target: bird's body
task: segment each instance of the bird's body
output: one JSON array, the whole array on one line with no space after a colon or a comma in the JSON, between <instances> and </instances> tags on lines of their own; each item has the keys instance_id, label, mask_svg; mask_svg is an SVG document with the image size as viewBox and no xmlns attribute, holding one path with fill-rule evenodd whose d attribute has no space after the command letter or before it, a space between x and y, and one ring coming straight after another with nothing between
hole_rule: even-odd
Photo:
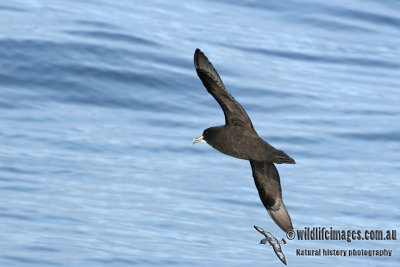
<instances>
[{"instance_id":1,"label":"bird's body","mask_svg":"<svg viewBox=\"0 0 400 267\"><path fill-rule=\"evenodd\" d=\"M211 127L205 130L205 139L209 145L223 153L241 159L262 162L289 163L292 163L293 160L282 151L276 149L259 137L255 130L246 127L222 125L222 126Z\"/></svg>"},{"instance_id":2,"label":"bird's body","mask_svg":"<svg viewBox=\"0 0 400 267\"><path fill-rule=\"evenodd\" d=\"M295 164L294 160L281 150L276 149L259 137L254 128L252 122L243 108L229 93L223 84L221 79L216 71L205 55L197 48L194 57L194 62L198 76L202 81L207 90L217 101L223 110L225 117L225 125L211 127L203 131L203 135L193 140L193 143L201 141L205 141L214 148L223 153L240 159L249 160L251 165L254 179L257 188L262 202L270 215L282 230L287 231L293 229L292 223L289 215L282 200L282 193L279 174L273 163L286 163Z\"/></svg>"}]
</instances>

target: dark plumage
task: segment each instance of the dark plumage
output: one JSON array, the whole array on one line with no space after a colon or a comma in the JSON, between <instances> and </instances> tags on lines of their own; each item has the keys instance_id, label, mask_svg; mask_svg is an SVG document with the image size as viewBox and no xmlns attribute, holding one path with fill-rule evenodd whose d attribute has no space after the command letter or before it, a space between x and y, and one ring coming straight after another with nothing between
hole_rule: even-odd
<instances>
[{"instance_id":1,"label":"dark plumage","mask_svg":"<svg viewBox=\"0 0 400 267\"><path fill-rule=\"evenodd\" d=\"M223 110L225 117L225 125L212 127L204 130L202 136L193 140L193 143L204 141L219 151L225 154L242 159L249 160L252 168L253 175L261 200L268 212L275 222L282 230L287 231L293 229L290 217L282 200L282 193L278 171L273 163L284 163L295 164L295 161L284 152L275 148L260 138L256 132L249 117L243 108L230 94L226 89L222 81L217 72L204 54L197 48L194 55L194 63L197 73L207 90L217 101Z\"/></svg>"}]
</instances>

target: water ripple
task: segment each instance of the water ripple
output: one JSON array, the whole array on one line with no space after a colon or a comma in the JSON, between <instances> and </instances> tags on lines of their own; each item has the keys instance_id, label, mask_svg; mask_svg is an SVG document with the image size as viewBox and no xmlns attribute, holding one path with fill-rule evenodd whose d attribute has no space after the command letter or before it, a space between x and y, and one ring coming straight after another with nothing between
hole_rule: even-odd
<instances>
[{"instance_id":1,"label":"water ripple","mask_svg":"<svg viewBox=\"0 0 400 267\"><path fill-rule=\"evenodd\" d=\"M391 70L400 68L400 63L395 62L386 60L381 60L372 58L360 57L350 57L322 55L315 55L308 53L292 52L280 50L267 49L263 48L248 47L232 45L226 45L226 46L242 50L243 51L255 53L282 58L289 59L296 61L304 61L312 63L336 64L341 65L345 65L365 67L369 67L386 69Z\"/></svg>"},{"instance_id":2,"label":"water ripple","mask_svg":"<svg viewBox=\"0 0 400 267\"><path fill-rule=\"evenodd\" d=\"M29 10L27 9L19 8L12 6L0 5L0 11L5 11L20 12L28 12Z\"/></svg>"},{"instance_id":3,"label":"water ripple","mask_svg":"<svg viewBox=\"0 0 400 267\"><path fill-rule=\"evenodd\" d=\"M336 133L335 136L347 138L355 140L373 141L390 142L400 142L400 131L390 131L392 132L372 133L367 133L363 132L363 133L358 132L340 133Z\"/></svg>"},{"instance_id":4,"label":"water ripple","mask_svg":"<svg viewBox=\"0 0 400 267\"><path fill-rule=\"evenodd\" d=\"M312 25L321 29L330 31L335 30L343 31L349 33L354 34L354 32L366 33L371 34L377 32L373 30L362 26L360 26L352 25L348 23L345 23L326 18L310 17L304 17L306 18L302 18L302 22L311 24Z\"/></svg>"},{"instance_id":5,"label":"water ripple","mask_svg":"<svg viewBox=\"0 0 400 267\"><path fill-rule=\"evenodd\" d=\"M11 260L19 264L32 264L45 265L58 266L63 265L59 263L54 261L53 261L41 259L37 259L26 257L12 256L7 256L2 256L2 258L6 259Z\"/></svg>"},{"instance_id":6,"label":"water ripple","mask_svg":"<svg viewBox=\"0 0 400 267\"><path fill-rule=\"evenodd\" d=\"M64 31L67 33L73 35L85 37L92 37L99 40L103 40L102 39L110 41L122 41L128 43L135 44L135 45L139 44L155 46L159 45L155 42L131 35L120 33L101 31L96 31L70 30L68 31Z\"/></svg>"}]
</instances>

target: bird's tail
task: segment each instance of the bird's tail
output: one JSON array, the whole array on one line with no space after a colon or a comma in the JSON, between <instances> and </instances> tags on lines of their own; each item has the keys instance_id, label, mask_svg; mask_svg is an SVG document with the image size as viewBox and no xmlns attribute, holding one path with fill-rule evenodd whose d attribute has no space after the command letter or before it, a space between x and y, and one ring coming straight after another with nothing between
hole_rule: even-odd
<instances>
[{"instance_id":1,"label":"bird's tail","mask_svg":"<svg viewBox=\"0 0 400 267\"><path fill-rule=\"evenodd\" d=\"M267 210L269 214L277 225L285 232L290 231L288 230L293 230L293 227L291 219L283 202L281 198L278 198L270 209Z\"/></svg>"},{"instance_id":2,"label":"bird's tail","mask_svg":"<svg viewBox=\"0 0 400 267\"><path fill-rule=\"evenodd\" d=\"M295 163L294 159L287 155L284 151L280 150L276 150L275 152L274 150L273 162L276 163L280 164L284 163L291 164L295 164Z\"/></svg>"}]
</instances>

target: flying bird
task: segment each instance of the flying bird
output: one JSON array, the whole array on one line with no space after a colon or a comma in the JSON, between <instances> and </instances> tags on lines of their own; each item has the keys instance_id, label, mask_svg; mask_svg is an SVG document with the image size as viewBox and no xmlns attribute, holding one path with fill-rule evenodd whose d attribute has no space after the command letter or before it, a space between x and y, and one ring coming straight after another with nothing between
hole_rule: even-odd
<instances>
[{"instance_id":1,"label":"flying bird","mask_svg":"<svg viewBox=\"0 0 400 267\"><path fill-rule=\"evenodd\" d=\"M266 231L262 228L258 226L254 225L254 228L259 232L265 236L265 238L261 240L259 244L266 244L267 242L272 246L275 253L280 260L286 265L287 265L287 262L284 254L282 250L282 248L280 244L286 244L286 240L283 238L280 240L279 240L269 232Z\"/></svg>"},{"instance_id":2,"label":"flying bird","mask_svg":"<svg viewBox=\"0 0 400 267\"><path fill-rule=\"evenodd\" d=\"M193 140L193 144L199 142L206 142L212 147L225 154L238 158L250 161L253 176L261 201L274 221L282 230L286 232L293 229L292 222L282 199L282 192L279 174L274 163L282 163L295 164L295 161L283 151L276 149L259 137L253 126L252 122L243 108L231 95L226 89L219 75L202 51L197 48L194 54L194 63L197 73L207 90L215 99L223 110L225 118L225 125L211 127L204 130L201 136Z\"/></svg>"}]
</instances>

